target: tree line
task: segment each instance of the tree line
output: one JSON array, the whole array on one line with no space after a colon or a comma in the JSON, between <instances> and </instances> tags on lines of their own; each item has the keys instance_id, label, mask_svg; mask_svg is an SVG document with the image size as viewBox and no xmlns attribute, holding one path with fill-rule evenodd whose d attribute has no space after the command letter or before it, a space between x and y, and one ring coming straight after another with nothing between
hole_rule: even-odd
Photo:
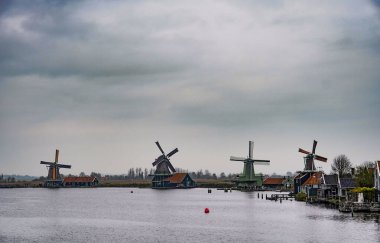
<instances>
[{"instance_id":1,"label":"tree line","mask_svg":"<svg viewBox=\"0 0 380 243\"><path fill-rule=\"evenodd\" d=\"M79 176L91 176L96 177L99 181L100 179L113 180L140 180L151 179L154 174L155 170L153 169L141 168L130 168L127 173L114 175L110 174L104 174L96 172L91 172L89 175L84 172L80 172ZM186 170L180 168L176 168L176 172L184 172L188 173L194 179L221 179L230 180L236 178L238 174L221 172L219 174L211 172L208 170L203 170L201 169L197 171L193 172L189 172ZM66 176L74 176L69 174Z\"/></svg>"}]
</instances>

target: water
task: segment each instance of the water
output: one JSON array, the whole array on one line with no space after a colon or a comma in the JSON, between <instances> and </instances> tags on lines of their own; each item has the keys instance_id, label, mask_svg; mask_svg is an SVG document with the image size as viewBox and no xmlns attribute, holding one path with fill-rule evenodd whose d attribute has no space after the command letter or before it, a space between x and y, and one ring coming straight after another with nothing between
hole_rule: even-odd
<instances>
[{"instance_id":1,"label":"water","mask_svg":"<svg viewBox=\"0 0 380 243\"><path fill-rule=\"evenodd\" d=\"M207 189L175 190L160 190L128 188L81 188L76 189L0 189L0 242L165 242L292 242L380 242L380 215L359 214L353 215L340 213L336 210L294 201L277 202L258 199L256 191L252 193L235 191L226 193L222 191L213 190L211 194L207 194ZM204 214L204 207L210 208L210 214Z\"/></svg>"}]
</instances>

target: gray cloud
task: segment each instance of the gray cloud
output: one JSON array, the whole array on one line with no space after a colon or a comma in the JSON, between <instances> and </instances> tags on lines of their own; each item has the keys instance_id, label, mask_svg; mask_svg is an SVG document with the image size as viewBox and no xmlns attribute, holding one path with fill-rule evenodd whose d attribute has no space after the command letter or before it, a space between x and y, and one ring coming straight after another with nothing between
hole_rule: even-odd
<instances>
[{"instance_id":1,"label":"gray cloud","mask_svg":"<svg viewBox=\"0 0 380 243\"><path fill-rule=\"evenodd\" d=\"M158 138L169 146L180 146L178 161L195 161L177 165L191 169L206 168L217 171L239 171L241 166L228 164L228 155L246 152L242 147L248 139L255 139L258 144L258 156L271 157L273 166L262 170L268 172L300 169L297 147L309 143L315 138L320 139L323 155L331 158L337 154L346 153L355 161L377 159L373 148L379 141L378 131L380 78L379 65L380 21L376 12L377 2L320 2L311 7L309 2L274 1L252 2L207 1L202 4L190 3L143 1L2 1L0 17L0 126L2 133L0 141L0 163L4 171L36 174L43 173L35 163L58 147L64 148L67 160L74 162L73 172L95 170L115 173L132 166L149 167L157 152L153 142ZM20 147L25 148L22 154L16 152Z\"/></svg>"}]
</instances>

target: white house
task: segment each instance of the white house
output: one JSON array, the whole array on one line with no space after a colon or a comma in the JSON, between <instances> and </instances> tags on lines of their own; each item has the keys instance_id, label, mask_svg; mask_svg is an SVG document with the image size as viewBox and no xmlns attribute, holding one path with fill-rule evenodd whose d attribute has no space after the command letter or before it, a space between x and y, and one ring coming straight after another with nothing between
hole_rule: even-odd
<instances>
[{"instance_id":1,"label":"white house","mask_svg":"<svg viewBox=\"0 0 380 243\"><path fill-rule=\"evenodd\" d=\"M374 184L375 190L376 188L379 192L380 190L380 161L377 161L375 165L374 176ZM380 203L380 192L378 195L378 200Z\"/></svg>"}]
</instances>

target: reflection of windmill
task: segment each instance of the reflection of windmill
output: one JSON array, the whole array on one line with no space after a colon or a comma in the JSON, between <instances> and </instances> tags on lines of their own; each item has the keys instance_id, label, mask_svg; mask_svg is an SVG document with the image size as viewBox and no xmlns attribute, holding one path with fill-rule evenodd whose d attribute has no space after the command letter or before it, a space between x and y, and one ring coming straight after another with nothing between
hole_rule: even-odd
<instances>
[{"instance_id":1,"label":"reflection of windmill","mask_svg":"<svg viewBox=\"0 0 380 243\"><path fill-rule=\"evenodd\" d=\"M304 156L304 160L305 166L304 171L316 171L316 168L314 163L314 159L317 160L324 162L327 162L327 158L320 156L315 154L316 146L317 146L317 142L315 139L313 145L312 153L309 152L300 148L299 147L299 152L306 154L305 158Z\"/></svg>"},{"instance_id":2,"label":"reflection of windmill","mask_svg":"<svg viewBox=\"0 0 380 243\"><path fill-rule=\"evenodd\" d=\"M71 165L58 164L59 151L57 148L55 155L55 161L53 162L49 162L41 161L40 164L44 164L47 165L48 171L48 176L46 181L45 182L45 186L48 187L59 187L63 185L63 179L62 179L60 174L59 171L60 168L66 168L70 169L71 167Z\"/></svg>"},{"instance_id":3,"label":"reflection of windmill","mask_svg":"<svg viewBox=\"0 0 380 243\"><path fill-rule=\"evenodd\" d=\"M151 164L154 166L156 166L155 175L159 174L160 175L169 175L172 173L176 172L176 171L170 162L169 158L173 155L178 152L178 148L176 148L166 155L162 148L161 147L158 141L156 142L155 142L160 151L161 151L162 155L161 155Z\"/></svg>"},{"instance_id":4,"label":"reflection of windmill","mask_svg":"<svg viewBox=\"0 0 380 243\"><path fill-rule=\"evenodd\" d=\"M268 160L259 160L253 159L253 147L254 143L253 141L249 141L249 155L247 158L231 156L230 159L232 161L240 161L244 162L244 168L243 172L239 177L237 184L238 188L243 189L252 190L257 186L261 186L262 184L262 176L258 175L255 175L254 168L254 164L261 165L269 165L270 161Z\"/></svg>"}]
</instances>

